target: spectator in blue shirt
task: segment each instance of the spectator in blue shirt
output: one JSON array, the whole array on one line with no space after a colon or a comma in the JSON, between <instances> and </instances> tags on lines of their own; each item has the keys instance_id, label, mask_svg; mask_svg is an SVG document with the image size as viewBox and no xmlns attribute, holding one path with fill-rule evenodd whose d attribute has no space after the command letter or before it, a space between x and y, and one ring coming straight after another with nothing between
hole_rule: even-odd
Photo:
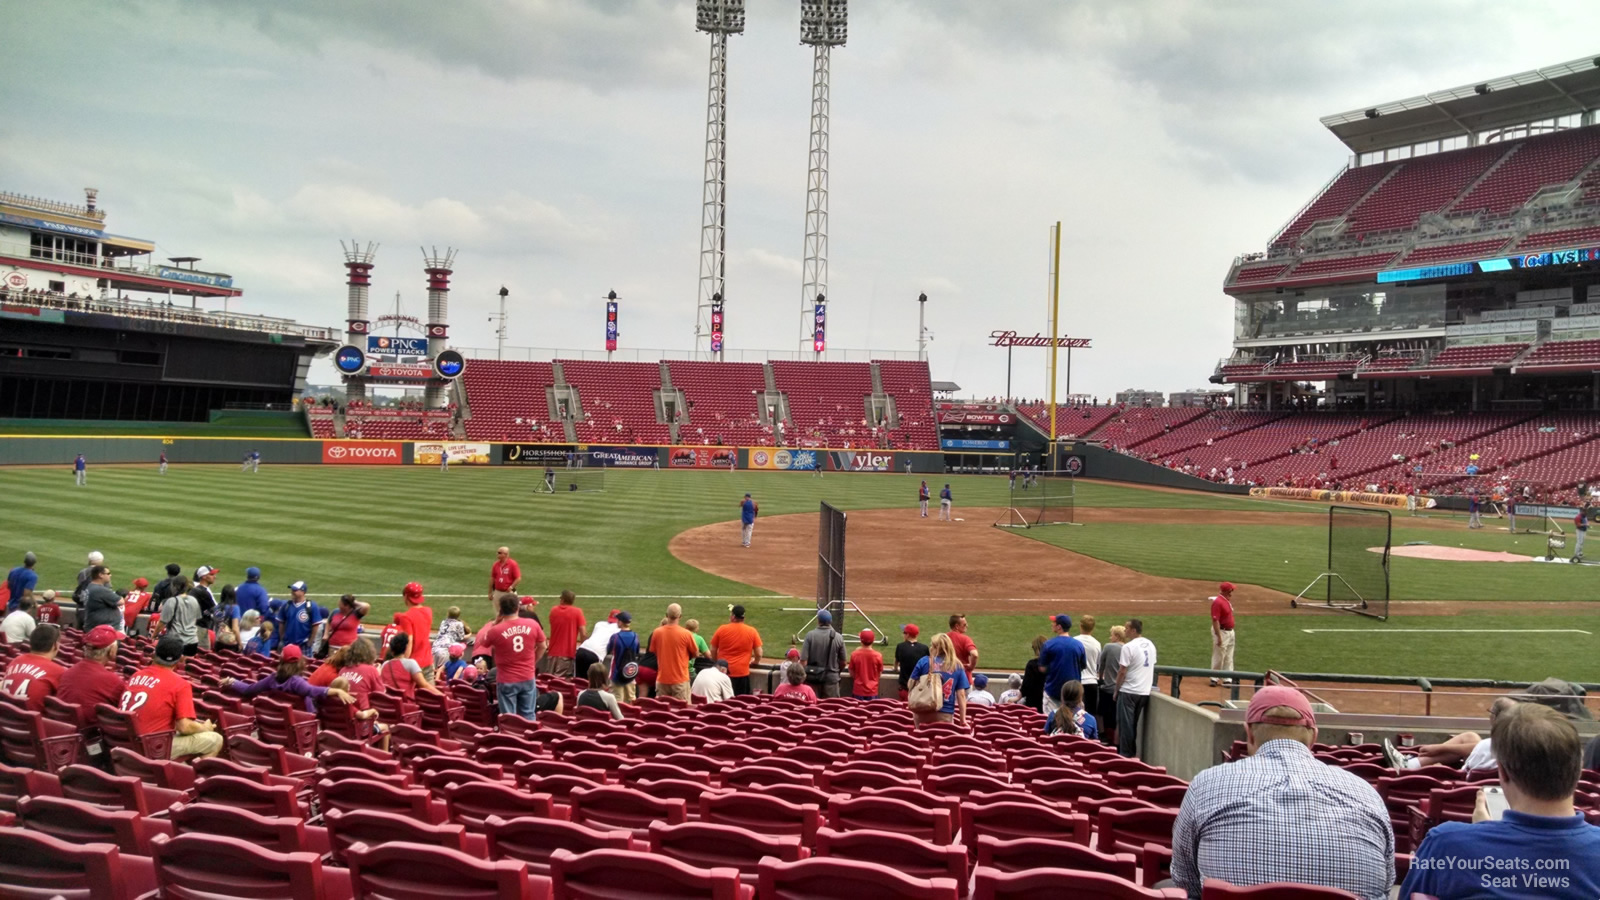
<instances>
[{"instance_id":1,"label":"spectator in blue shirt","mask_svg":"<svg viewBox=\"0 0 1600 900\"><path fill-rule=\"evenodd\" d=\"M282 606L277 616L279 647L299 646L303 652L310 652L314 647L324 622L328 617L327 611L306 597L307 585L303 580L290 584L291 600Z\"/></svg>"},{"instance_id":2,"label":"spectator in blue shirt","mask_svg":"<svg viewBox=\"0 0 1600 900\"><path fill-rule=\"evenodd\" d=\"M1079 680L1086 663L1086 652L1083 644L1070 634L1072 623L1069 615L1059 614L1052 618L1056 636L1045 642L1038 658L1038 668L1045 677L1043 700L1043 711L1048 718L1054 716L1058 706L1062 687L1067 681Z\"/></svg>"},{"instance_id":3,"label":"spectator in blue shirt","mask_svg":"<svg viewBox=\"0 0 1600 900\"><path fill-rule=\"evenodd\" d=\"M267 657L272 655L276 641L275 626L273 620L263 619L255 635L246 642L244 650L247 654L255 654Z\"/></svg>"},{"instance_id":4,"label":"spectator in blue shirt","mask_svg":"<svg viewBox=\"0 0 1600 900\"><path fill-rule=\"evenodd\" d=\"M274 611L271 607L271 599L266 589L260 583L261 572L259 568L251 566L246 571L246 582L237 588L236 598L241 614L253 609L261 614L263 618L271 618Z\"/></svg>"},{"instance_id":5,"label":"spectator in blue shirt","mask_svg":"<svg viewBox=\"0 0 1600 900\"><path fill-rule=\"evenodd\" d=\"M34 569L37 563L36 555L31 552L26 552L23 559L23 565L10 570L7 577L7 584L9 592L6 610L7 614L16 610L25 596L31 595L39 579Z\"/></svg>"},{"instance_id":6,"label":"spectator in blue shirt","mask_svg":"<svg viewBox=\"0 0 1600 900\"><path fill-rule=\"evenodd\" d=\"M1482 789L1470 824L1444 822L1430 830L1415 854L1398 896L1409 897L1416 893L1442 897L1533 897L1575 900L1600 896L1600 828L1586 823L1584 815L1575 811L1574 796L1581 772L1581 742L1573 724L1550 707L1526 701L1497 716L1490 732L1507 808L1498 820L1492 818Z\"/></svg>"}]
</instances>

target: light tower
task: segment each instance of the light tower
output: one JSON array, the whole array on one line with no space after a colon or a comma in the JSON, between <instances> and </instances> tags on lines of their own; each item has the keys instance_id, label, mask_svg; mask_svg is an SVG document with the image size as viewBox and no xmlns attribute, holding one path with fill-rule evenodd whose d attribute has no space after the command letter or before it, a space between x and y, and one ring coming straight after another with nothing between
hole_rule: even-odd
<instances>
[{"instance_id":1,"label":"light tower","mask_svg":"<svg viewBox=\"0 0 1600 900\"><path fill-rule=\"evenodd\" d=\"M370 330L369 303L370 273L373 267L377 245L369 242L364 249L357 240L352 240L348 246L340 242L346 259L347 279L347 343L365 349L367 336ZM364 378L346 378L346 395L348 400L366 400L366 383Z\"/></svg>"},{"instance_id":2,"label":"light tower","mask_svg":"<svg viewBox=\"0 0 1600 900\"><path fill-rule=\"evenodd\" d=\"M845 45L847 35L847 0L802 0L801 42L814 48L813 81L802 274L801 348L809 347L820 357L813 335L818 324L815 305L828 291L828 201L830 58L832 47Z\"/></svg>"},{"instance_id":3,"label":"light tower","mask_svg":"<svg viewBox=\"0 0 1600 900\"><path fill-rule=\"evenodd\" d=\"M725 298L726 107L728 35L743 33L745 21L744 0L696 0L696 28L710 35L710 55L702 215L702 228L695 338L697 353L711 336L711 315L714 297ZM713 358L721 360L721 348L712 351Z\"/></svg>"},{"instance_id":4,"label":"light tower","mask_svg":"<svg viewBox=\"0 0 1600 900\"><path fill-rule=\"evenodd\" d=\"M495 333L497 341L497 360L503 360L504 344L507 333L507 298L510 292L507 287L503 286L498 290L499 302L499 310L498 315L489 317L489 321L497 321L497 327Z\"/></svg>"},{"instance_id":5,"label":"light tower","mask_svg":"<svg viewBox=\"0 0 1600 900\"><path fill-rule=\"evenodd\" d=\"M450 282L456 250L447 247L442 255L435 247L431 252L426 248L421 248L428 278L428 312L427 329L429 357L431 361L448 347L448 305ZM424 407L429 409L443 406L447 383L435 379L427 382L424 393Z\"/></svg>"}]
</instances>

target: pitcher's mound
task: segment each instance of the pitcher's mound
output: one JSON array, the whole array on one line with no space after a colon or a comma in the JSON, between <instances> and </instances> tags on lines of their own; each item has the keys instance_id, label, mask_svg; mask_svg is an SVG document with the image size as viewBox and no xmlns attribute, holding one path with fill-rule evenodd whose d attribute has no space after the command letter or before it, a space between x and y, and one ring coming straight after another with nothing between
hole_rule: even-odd
<instances>
[{"instance_id":1,"label":"pitcher's mound","mask_svg":"<svg viewBox=\"0 0 1600 900\"><path fill-rule=\"evenodd\" d=\"M1533 557L1506 552L1477 550L1467 548L1426 545L1391 547L1391 556L1437 560L1460 561L1501 562L1531 562ZM1381 553L1382 548L1369 548L1370 552Z\"/></svg>"}]
</instances>

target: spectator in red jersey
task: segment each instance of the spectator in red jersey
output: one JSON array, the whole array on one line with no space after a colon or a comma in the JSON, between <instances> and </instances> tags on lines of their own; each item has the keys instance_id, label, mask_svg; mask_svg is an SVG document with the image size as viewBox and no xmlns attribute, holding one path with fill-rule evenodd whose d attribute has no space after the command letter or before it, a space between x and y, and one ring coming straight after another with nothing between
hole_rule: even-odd
<instances>
[{"instance_id":1,"label":"spectator in red jersey","mask_svg":"<svg viewBox=\"0 0 1600 900\"><path fill-rule=\"evenodd\" d=\"M587 623L583 611L575 605L575 595L570 589L561 592L559 605L550 611L549 634L549 654L540 660L541 670L558 676L571 677L575 672L575 657L578 644L583 638Z\"/></svg>"},{"instance_id":2,"label":"spectator in red jersey","mask_svg":"<svg viewBox=\"0 0 1600 900\"><path fill-rule=\"evenodd\" d=\"M863 630L859 633L860 647L849 657L849 669L852 679L852 694L856 699L865 700L877 699L880 679L883 669L883 660L881 655L872 648L876 635L870 630Z\"/></svg>"},{"instance_id":3,"label":"spectator in red jersey","mask_svg":"<svg viewBox=\"0 0 1600 900\"><path fill-rule=\"evenodd\" d=\"M408 654L428 681L433 681L433 657L431 639L434 612L425 603L422 586L416 582L410 582L403 588L403 599L407 606L406 610L396 616L395 623L401 632L408 637Z\"/></svg>"},{"instance_id":4,"label":"spectator in red jersey","mask_svg":"<svg viewBox=\"0 0 1600 900\"><path fill-rule=\"evenodd\" d=\"M59 648L60 628L54 625L37 625L28 638L29 652L16 657L0 676L0 692L24 701L28 710L43 713L45 698L57 692L65 668L55 661Z\"/></svg>"},{"instance_id":5,"label":"spectator in red jersey","mask_svg":"<svg viewBox=\"0 0 1600 900\"><path fill-rule=\"evenodd\" d=\"M965 614L952 614L949 618L949 634L957 659L966 671L969 681L978 662L978 651L973 641L967 636L968 624Z\"/></svg>"},{"instance_id":6,"label":"spectator in red jersey","mask_svg":"<svg viewBox=\"0 0 1600 900\"><path fill-rule=\"evenodd\" d=\"M126 689L126 682L116 670L116 658L121 636L109 625L100 625L90 630L83 637L83 659L62 673L57 695L60 700L77 706L81 725L86 728L93 726L95 719L94 707L102 702L116 707Z\"/></svg>"},{"instance_id":7,"label":"spectator in red jersey","mask_svg":"<svg viewBox=\"0 0 1600 900\"><path fill-rule=\"evenodd\" d=\"M536 663L546 646L546 637L538 623L522 619L518 614L519 602L515 594L505 593L498 600L499 617L486 630L485 645L493 655L497 677L498 710L503 714L514 714L531 721L536 719L537 690L535 681Z\"/></svg>"},{"instance_id":8,"label":"spectator in red jersey","mask_svg":"<svg viewBox=\"0 0 1600 900\"><path fill-rule=\"evenodd\" d=\"M360 636L360 622L370 610L370 604L358 601L353 594L343 594L340 599L337 610L328 617L327 644L331 653L357 642Z\"/></svg>"},{"instance_id":9,"label":"spectator in red jersey","mask_svg":"<svg viewBox=\"0 0 1600 900\"><path fill-rule=\"evenodd\" d=\"M343 649L337 668L338 679L343 679L347 685L345 689L353 696L359 709L364 710L369 708L369 694L381 687L379 671L374 664L376 659L374 647L366 641L357 641ZM317 670L332 667L332 659Z\"/></svg>"},{"instance_id":10,"label":"spectator in red jersey","mask_svg":"<svg viewBox=\"0 0 1600 900\"><path fill-rule=\"evenodd\" d=\"M149 583L147 579L141 577L134 580L132 587L124 597L123 609L124 621L124 634L133 635L137 633L137 620L139 615L144 612L151 600L152 594L147 590Z\"/></svg>"},{"instance_id":11,"label":"spectator in red jersey","mask_svg":"<svg viewBox=\"0 0 1600 900\"><path fill-rule=\"evenodd\" d=\"M500 596L506 593L515 594L521 579L520 565L511 557L508 547L502 546L497 549L495 562L491 568L491 578L488 598L492 604L497 603Z\"/></svg>"},{"instance_id":12,"label":"spectator in red jersey","mask_svg":"<svg viewBox=\"0 0 1600 900\"><path fill-rule=\"evenodd\" d=\"M37 606L38 624L49 624L62 626L62 614L60 606L56 601L56 593L52 590L46 590L41 595Z\"/></svg>"},{"instance_id":13,"label":"spectator in red jersey","mask_svg":"<svg viewBox=\"0 0 1600 900\"><path fill-rule=\"evenodd\" d=\"M120 708L134 716L134 727L138 734L143 735L165 731L175 731L171 753L172 759L216 756L224 747L223 736L217 732L214 723L196 719L192 685L174 670L185 655L184 640L175 634L168 634L158 642L150 665L138 671L129 679L128 688L121 700Z\"/></svg>"},{"instance_id":14,"label":"spectator in red jersey","mask_svg":"<svg viewBox=\"0 0 1600 900\"><path fill-rule=\"evenodd\" d=\"M414 699L417 690L421 689L436 694L441 693L425 676L421 667L410 652L410 635L398 632L392 639L390 645L390 659L379 669L380 685L408 700Z\"/></svg>"}]
</instances>

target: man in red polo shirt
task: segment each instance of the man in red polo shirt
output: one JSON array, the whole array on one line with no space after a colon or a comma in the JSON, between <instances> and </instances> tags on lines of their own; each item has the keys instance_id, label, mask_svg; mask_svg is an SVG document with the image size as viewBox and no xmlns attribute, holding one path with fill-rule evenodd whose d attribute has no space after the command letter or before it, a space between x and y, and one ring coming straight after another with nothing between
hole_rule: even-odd
<instances>
[{"instance_id":1,"label":"man in red polo shirt","mask_svg":"<svg viewBox=\"0 0 1600 900\"><path fill-rule=\"evenodd\" d=\"M507 593L516 593L521 577L520 567L516 561L512 559L508 547L502 546L497 549L495 562L491 568L491 580L488 598L492 604L497 603L500 596Z\"/></svg>"},{"instance_id":2,"label":"man in red polo shirt","mask_svg":"<svg viewBox=\"0 0 1600 900\"><path fill-rule=\"evenodd\" d=\"M561 592L559 604L549 612L549 654L540 661L542 670L552 674L571 677L574 673L574 660L578 643L587 623L582 610L575 605L575 594L569 590Z\"/></svg>"},{"instance_id":3,"label":"man in red polo shirt","mask_svg":"<svg viewBox=\"0 0 1600 900\"><path fill-rule=\"evenodd\" d=\"M164 731L174 731L171 758L216 756L223 748L224 742L214 723L197 719L193 699L193 685L173 670L184 658L185 643L178 635L168 634L158 642L152 657L152 664L138 671L129 679L128 688L121 698L120 710L133 714L135 730L141 735Z\"/></svg>"},{"instance_id":4,"label":"man in red polo shirt","mask_svg":"<svg viewBox=\"0 0 1600 900\"><path fill-rule=\"evenodd\" d=\"M78 706L81 724L86 728L94 724L96 704L107 703L117 707L126 688L126 682L116 670L116 659L121 635L109 625L98 625L85 634L83 640L84 648L82 660L67 669L61 678L57 695L61 700Z\"/></svg>"},{"instance_id":5,"label":"man in red polo shirt","mask_svg":"<svg viewBox=\"0 0 1600 900\"><path fill-rule=\"evenodd\" d=\"M1211 664L1212 670L1232 671L1234 667L1235 645L1235 622L1231 596L1236 587L1231 582L1224 582L1219 585L1219 593L1211 598L1210 616L1213 641ZM1217 679L1211 679L1210 684L1215 687L1218 683ZM1224 681L1231 684L1231 680Z\"/></svg>"},{"instance_id":6,"label":"man in red polo shirt","mask_svg":"<svg viewBox=\"0 0 1600 900\"><path fill-rule=\"evenodd\" d=\"M955 650L957 658L962 664L970 679L975 670L978 660L978 651L972 639L967 635L968 627L966 616L962 614L952 614L949 618L949 635Z\"/></svg>"},{"instance_id":7,"label":"man in red polo shirt","mask_svg":"<svg viewBox=\"0 0 1600 900\"><path fill-rule=\"evenodd\" d=\"M57 692L65 668L55 661L59 647L60 628L54 625L40 624L35 627L29 638L29 652L21 655L12 660L0 676L0 692L25 702L27 710L43 713L46 697Z\"/></svg>"}]
</instances>

